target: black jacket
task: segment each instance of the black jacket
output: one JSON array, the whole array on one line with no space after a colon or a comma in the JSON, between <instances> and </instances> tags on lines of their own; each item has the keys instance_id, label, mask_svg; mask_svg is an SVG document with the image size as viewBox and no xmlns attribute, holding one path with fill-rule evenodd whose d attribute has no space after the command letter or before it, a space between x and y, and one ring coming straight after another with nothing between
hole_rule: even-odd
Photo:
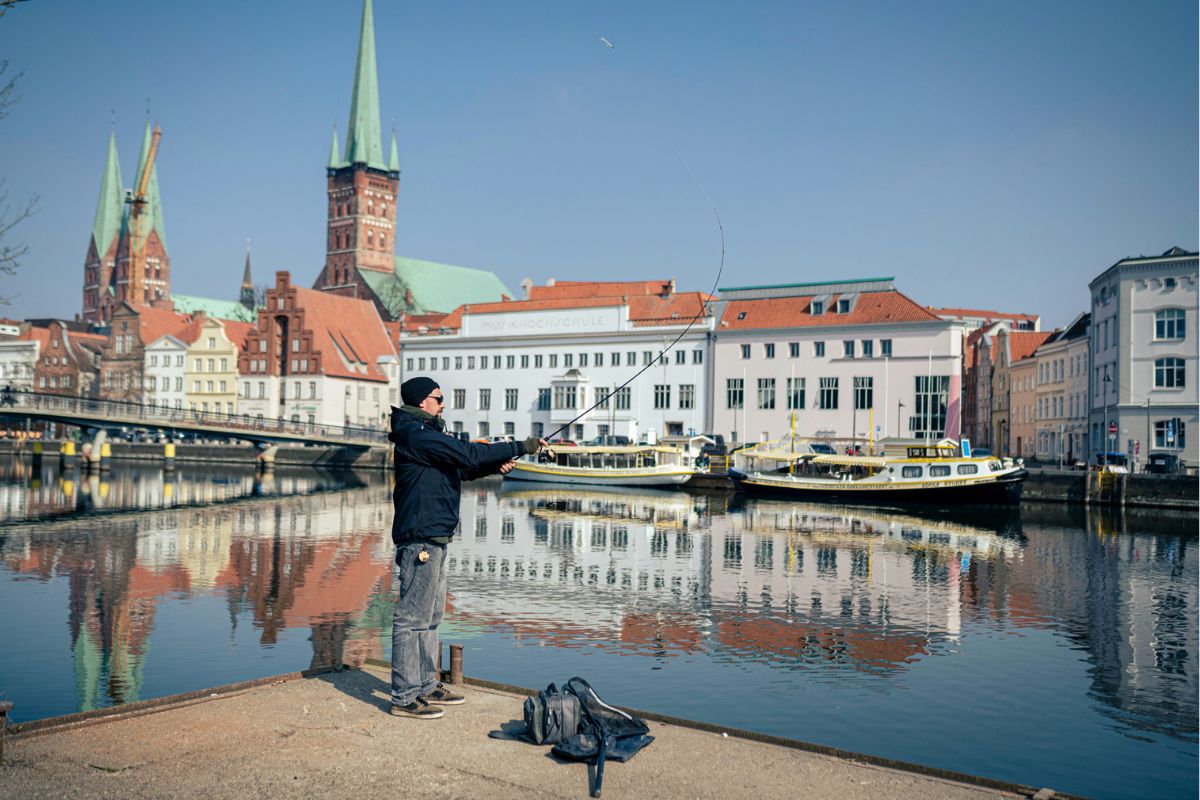
<instances>
[{"instance_id":1,"label":"black jacket","mask_svg":"<svg viewBox=\"0 0 1200 800\"><path fill-rule=\"evenodd\" d=\"M438 430L433 425L393 407L389 440L394 443L395 470L393 540L397 545L436 537L452 537L458 528L461 482L495 474L506 461L524 455L524 445L520 442L485 444L461 441Z\"/></svg>"}]
</instances>

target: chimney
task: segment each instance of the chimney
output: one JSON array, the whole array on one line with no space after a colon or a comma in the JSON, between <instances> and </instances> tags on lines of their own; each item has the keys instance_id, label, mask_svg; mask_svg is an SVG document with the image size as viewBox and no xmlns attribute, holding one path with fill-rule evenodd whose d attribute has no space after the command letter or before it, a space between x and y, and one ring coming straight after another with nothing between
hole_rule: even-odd
<instances>
[{"instance_id":1,"label":"chimney","mask_svg":"<svg viewBox=\"0 0 1200 800\"><path fill-rule=\"evenodd\" d=\"M534 282L531 278L526 277L521 280L520 285L524 293L524 299L529 300Z\"/></svg>"},{"instance_id":2,"label":"chimney","mask_svg":"<svg viewBox=\"0 0 1200 800\"><path fill-rule=\"evenodd\" d=\"M553 278L548 278L545 285L548 287L552 287L556 285L556 279L552 277Z\"/></svg>"}]
</instances>

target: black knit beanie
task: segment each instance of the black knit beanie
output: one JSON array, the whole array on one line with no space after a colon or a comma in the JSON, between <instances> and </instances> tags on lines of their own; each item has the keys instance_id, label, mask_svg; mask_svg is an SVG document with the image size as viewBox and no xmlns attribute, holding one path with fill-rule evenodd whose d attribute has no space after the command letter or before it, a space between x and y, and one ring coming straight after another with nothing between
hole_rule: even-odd
<instances>
[{"instance_id":1,"label":"black knit beanie","mask_svg":"<svg viewBox=\"0 0 1200 800\"><path fill-rule=\"evenodd\" d=\"M404 382L401 387L401 397L405 405L418 406L436 389L440 388L439 384L430 378L419 375Z\"/></svg>"}]
</instances>

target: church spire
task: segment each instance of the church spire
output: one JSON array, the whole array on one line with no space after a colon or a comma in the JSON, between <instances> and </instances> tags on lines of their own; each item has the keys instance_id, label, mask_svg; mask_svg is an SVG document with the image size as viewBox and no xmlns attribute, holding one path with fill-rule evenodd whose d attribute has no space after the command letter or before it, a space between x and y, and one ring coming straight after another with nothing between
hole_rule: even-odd
<instances>
[{"instance_id":1,"label":"church spire","mask_svg":"<svg viewBox=\"0 0 1200 800\"><path fill-rule=\"evenodd\" d=\"M244 273L240 289L239 300L240 304L248 309L253 310L255 305L255 291L252 278L251 269L250 238L246 238L246 251L245 258Z\"/></svg>"},{"instance_id":2,"label":"church spire","mask_svg":"<svg viewBox=\"0 0 1200 800\"><path fill-rule=\"evenodd\" d=\"M398 155L398 151L395 133L393 129L392 133L390 151L387 170L393 173L398 173L400 170Z\"/></svg>"},{"instance_id":3,"label":"church spire","mask_svg":"<svg viewBox=\"0 0 1200 800\"><path fill-rule=\"evenodd\" d=\"M333 128L331 147L329 156L328 169L336 169L343 166L340 157L340 152L336 124Z\"/></svg>"},{"instance_id":4,"label":"church spire","mask_svg":"<svg viewBox=\"0 0 1200 800\"><path fill-rule=\"evenodd\" d=\"M92 233L99 258L104 259L106 252L120 231L124 203L115 133L110 131L110 136L106 161L104 168Z\"/></svg>"},{"instance_id":5,"label":"church spire","mask_svg":"<svg viewBox=\"0 0 1200 800\"><path fill-rule=\"evenodd\" d=\"M363 12L352 95L352 99L347 137L345 161L350 164L361 163L380 169L384 169L380 130L378 88L372 6L371 0L364 0Z\"/></svg>"}]
</instances>

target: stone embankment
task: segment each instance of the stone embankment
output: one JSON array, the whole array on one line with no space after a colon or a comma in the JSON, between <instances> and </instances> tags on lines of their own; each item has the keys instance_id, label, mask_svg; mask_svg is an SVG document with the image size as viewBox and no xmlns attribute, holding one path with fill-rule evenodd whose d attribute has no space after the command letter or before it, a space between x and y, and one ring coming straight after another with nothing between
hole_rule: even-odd
<instances>
[{"instance_id":1,"label":"stone embankment","mask_svg":"<svg viewBox=\"0 0 1200 800\"><path fill-rule=\"evenodd\" d=\"M0 798L67 797L77 800L96 798L283 798L329 796L361 798L587 798L592 766L558 761L544 747L488 737L488 732L521 717L522 695L479 683L466 687L467 704L446 709L446 717L426 722L389 716L388 672L374 667L216 689L134 709L18 726L16 735L9 736L0 773ZM903 768L878 760L856 761L798 743L650 719L654 742L628 763L609 762L604 771L604 798L835 798L873 800L912 798L975 800L990 797L1055 797L1054 792L913 768Z\"/></svg>"}]
</instances>

